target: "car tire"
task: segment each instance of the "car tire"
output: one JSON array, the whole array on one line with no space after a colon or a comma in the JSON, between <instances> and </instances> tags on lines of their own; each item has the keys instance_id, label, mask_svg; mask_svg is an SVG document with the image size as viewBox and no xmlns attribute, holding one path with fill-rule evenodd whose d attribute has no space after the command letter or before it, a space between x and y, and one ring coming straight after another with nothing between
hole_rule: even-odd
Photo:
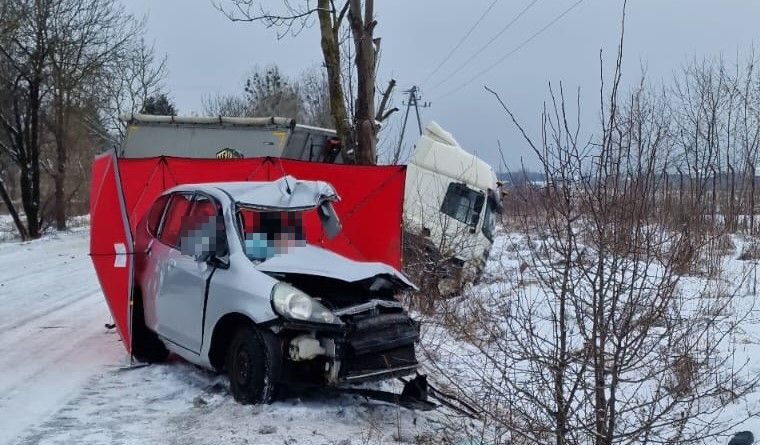
<instances>
[{"instance_id":1,"label":"car tire","mask_svg":"<svg viewBox=\"0 0 760 445\"><path fill-rule=\"evenodd\" d=\"M241 327L235 334L227 352L226 367L230 382L230 390L235 400L242 404L248 404L271 403L274 399L277 386L281 376L282 362L282 354L276 337L271 333L251 327Z\"/></svg>"},{"instance_id":2,"label":"car tire","mask_svg":"<svg viewBox=\"0 0 760 445\"><path fill-rule=\"evenodd\" d=\"M169 352L156 333L150 330L145 323L144 314L141 295L137 292L133 301L132 328L132 355L139 361L147 363L158 363L166 361L169 355Z\"/></svg>"}]
</instances>

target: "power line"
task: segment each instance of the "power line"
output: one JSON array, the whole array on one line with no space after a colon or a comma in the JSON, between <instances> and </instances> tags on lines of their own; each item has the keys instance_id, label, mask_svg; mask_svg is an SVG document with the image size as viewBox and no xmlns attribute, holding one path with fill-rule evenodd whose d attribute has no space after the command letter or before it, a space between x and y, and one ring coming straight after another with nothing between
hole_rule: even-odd
<instances>
[{"instance_id":1,"label":"power line","mask_svg":"<svg viewBox=\"0 0 760 445\"><path fill-rule=\"evenodd\" d=\"M451 57L467 39L495 5L499 0L493 0L491 3L477 20L469 29L466 33L453 48L441 61L422 82L423 84L425 83L438 72L438 71Z\"/></svg>"},{"instance_id":2,"label":"power line","mask_svg":"<svg viewBox=\"0 0 760 445\"><path fill-rule=\"evenodd\" d=\"M535 33L501 58L468 80L444 95L449 96L457 92L478 78L489 72L494 68L504 62L508 58L523 48L544 32L563 18L584 1L585 0L579 0L572 5Z\"/></svg>"},{"instance_id":3,"label":"power line","mask_svg":"<svg viewBox=\"0 0 760 445\"><path fill-rule=\"evenodd\" d=\"M507 31L523 16L539 1L537 0L532 0L523 10L509 22L476 52L472 55L463 63L458 66L456 70L447 76L447 78L438 83L433 87L434 89L444 84L469 64L474 59L489 47L502 35Z\"/></svg>"}]
</instances>

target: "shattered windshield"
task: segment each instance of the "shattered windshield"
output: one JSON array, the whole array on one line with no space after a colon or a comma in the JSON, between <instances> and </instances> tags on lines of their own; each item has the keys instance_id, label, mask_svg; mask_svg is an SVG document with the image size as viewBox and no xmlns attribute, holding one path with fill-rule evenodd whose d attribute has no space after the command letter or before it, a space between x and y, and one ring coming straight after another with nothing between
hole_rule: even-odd
<instances>
[{"instance_id":1,"label":"shattered windshield","mask_svg":"<svg viewBox=\"0 0 760 445\"><path fill-rule=\"evenodd\" d=\"M238 216L241 238L246 256L253 261L263 261L276 255L280 255L295 247L306 245L303 227L303 211L260 211L244 208L238 208Z\"/></svg>"}]
</instances>

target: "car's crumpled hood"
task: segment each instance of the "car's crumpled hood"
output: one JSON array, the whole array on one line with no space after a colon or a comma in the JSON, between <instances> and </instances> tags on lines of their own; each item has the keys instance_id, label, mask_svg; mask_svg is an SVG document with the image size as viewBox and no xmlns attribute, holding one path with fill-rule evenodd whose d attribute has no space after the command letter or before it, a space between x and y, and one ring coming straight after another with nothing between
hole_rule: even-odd
<instances>
[{"instance_id":1,"label":"car's crumpled hood","mask_svg":"<svg viewBox=\"0 0 760 445\"><path fill-rule=\"evenodd\" d=\"M254 266L262 272L281 273L288 273L321 276L342 280L348 282L356 282L379 276L388 277L405 287L417 289L415 285L402 273L390 266L379 262L358 262L316 246L307 245L292 248L286 253L275 256Z\"/></svg>"}]
</instances>

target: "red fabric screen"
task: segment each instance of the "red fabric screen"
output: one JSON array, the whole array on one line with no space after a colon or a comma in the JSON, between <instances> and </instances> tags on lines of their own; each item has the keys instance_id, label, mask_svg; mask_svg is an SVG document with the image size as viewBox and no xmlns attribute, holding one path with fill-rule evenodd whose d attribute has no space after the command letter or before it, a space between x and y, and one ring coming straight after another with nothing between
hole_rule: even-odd
<instances>
[{"instance_id":1,"label":"red fabric screen","mask_svg":"<svg viewBox=\"0 0 760 445\"><path fill-rule=\"evenodd\" d=\"M298 179L327 181L334 187L342 200L334 205L343 227L342 233L333 240L324 239L316 218L307 218L304 223L308 241L355 260L382 262L401 269L401 229L405 166L353 166L317 163L276 158L255 158L226 160L178 158L115 159L111 153L99 157L94 161L91 195L91 253L100 282L116 323L128 349L128 312L131 288L131 255L126 268L115 268L114 243L126 243L128 254L132 252L131 235L140 219L161 192L176 185L192 183L273 180L288 174ZM123 230L123 223L129 224L129 233ZM123 199L123 212L120 205Z\"/></svg>"},{"instance_id":2,"label":"red fabric screen","mask_svg":"<svg viewBox=\"0 0 760 445\"><path fill-rule=\"evenodd\" d=\"M127 350L131 350L130 319L131 314L130 309L133 259L131 255L132 249L132 239L123 209L123 199L120 188L117 161L111 152L95 158L92 165L90 200L90 254L99 281L116 326Z\"/></svg>"},{"instance_id":3,"label":"red fabric screen","mask_svg":"<svg viewBox=\"0 0 760 445\"><path fill-rule=\"evenodd\" d=\"M176 158L150 158L146 159L119 159L119 165L129 221L133 234L135 226L157 196L164 190L180 184L212 182L274 180L288 173L298 179L321 180L331 183L342 200L334 206L343 226L343 232L334 240L323 239L315 221L306 221L306 231L309 242L314 243L355 260L383 262L401 269L401 227L405 166L353 166L317 163L275 158L256 158L227 160Z\"/></svg>"}]
</instances>

